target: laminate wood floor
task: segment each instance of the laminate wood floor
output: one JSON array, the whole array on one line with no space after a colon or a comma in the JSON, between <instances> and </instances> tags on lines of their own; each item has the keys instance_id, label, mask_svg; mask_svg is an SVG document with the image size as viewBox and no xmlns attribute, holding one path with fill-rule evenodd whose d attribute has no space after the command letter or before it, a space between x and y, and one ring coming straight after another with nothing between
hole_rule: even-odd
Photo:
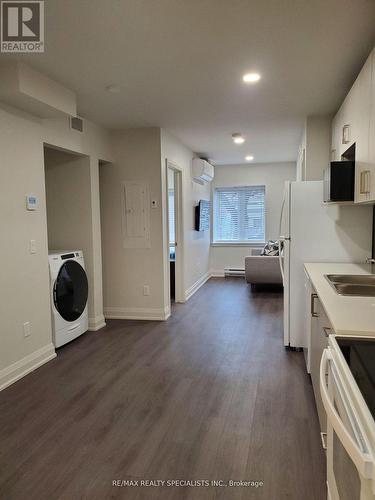
<instances>
[{"instance_id":1,"label":"laminate wood floor","mask_svg":"<svg viewBox=\"0 0 375 500\"><path fill-rule=\"evenodd\" d=\"M101 331L88 333L59 350L57 358L0 393L0 500L93 500L122 499L209 500L214 499L325 500L325 455L321 448L318 422L311 384L305 370L303 353L285 351L282 341L282 294L273 291L252 292L241 278L228 279L211 279L185 304L175 305L172 317L166 322L127 321L113 320ZM115 480L124 481L159 480L219 481L240 480L263 481L261 487L199 486L180 487L112 486Z\"/></svg>"}]
</instances>

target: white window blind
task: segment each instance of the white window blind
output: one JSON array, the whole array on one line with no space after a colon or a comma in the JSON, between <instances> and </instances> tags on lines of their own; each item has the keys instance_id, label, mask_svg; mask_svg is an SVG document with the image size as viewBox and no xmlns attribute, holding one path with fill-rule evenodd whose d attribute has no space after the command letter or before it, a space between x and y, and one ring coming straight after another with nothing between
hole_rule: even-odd
<instances>
[{"instance_id":1,"label":"white window blind","mask_svg":"<svg viewBox=\"0 0 375 500\"><path fill-rule=\"evenodd\" d=\"M214 202L214 242L265 242L265 186L248 186L242 187L216 188Z\"/></svg>"}]
</instances>

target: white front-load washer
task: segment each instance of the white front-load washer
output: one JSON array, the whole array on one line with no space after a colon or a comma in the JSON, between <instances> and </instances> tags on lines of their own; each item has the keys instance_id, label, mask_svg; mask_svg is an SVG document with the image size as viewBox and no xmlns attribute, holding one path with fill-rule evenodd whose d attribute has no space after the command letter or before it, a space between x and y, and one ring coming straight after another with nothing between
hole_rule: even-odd
<instances>
[{"instance_id":1,"label":"white front-load washer","mask_svg":"<svg viewBox=\"0 0 375 500\"><path fill-rule=\"evenodd\" d=\"M49 258L51 297L52 319L53 334L55 347L59 347L76 338L88 330L88 310L87 306L88 292L88 282L85 270L83 252L78 250L73 251L49 251Z\"/></svg>"}]
</instances>

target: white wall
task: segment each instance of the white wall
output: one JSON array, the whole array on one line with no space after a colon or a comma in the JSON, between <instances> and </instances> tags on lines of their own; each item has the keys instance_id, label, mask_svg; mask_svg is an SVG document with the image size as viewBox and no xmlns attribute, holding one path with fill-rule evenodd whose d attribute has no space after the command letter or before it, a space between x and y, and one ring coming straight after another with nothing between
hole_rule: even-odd
<instances>
[{"instance_id":1,"label":"white wall","mask_svg":"<svg viewBox=\"0 0 375 500\"><path fill-rule=\"evenodd\" d=\"M217 187L249 186L254 185L266 185L266 240L275 239L279 236L279 220L284 188L285 180L296 180L296 165L293 161L288 163L255 164L215 166L215 176L212 185L212 191ZM225 267L231 267L244 268L244 258L250 253L250 246L236 245L216 245L211 246L210 265L210 269L213 274L222 275Z\"/></svg>"},{"instance_id":2,"label":"white wall","mask_svg":"<svg viewBox=\"0 0 375 500\"><path fill-rule=\"evenodd\" d=\"M52 344L50 310L48 257L44 187L44 170L43 149L40 124L29 117L0 110L0 151L1 157L0 180L0 229L2 236L2 244L0 248L0 257L2 264L0 270L0 343L0 388L8 384L31 367L54 357L54 349ZM39 209L33 213L25 210L25 194L33 194L39 198ZM23 322L31 322L31 336L25 338L23 332ZM33 238L37 244L37 254L29 254L29 242Z\"/></svg>"},{"instance_id":3,"label":"white wall","mask_svg":"<svg viewBox=\"0 0 375 500\"><path fill-rule=\"evenodd\" d=\"M70 129L68 117L60 119L42 119L42 135L43 143L72 152L88 156L90 164L91 216L92 248L91 252L93 271L91 286L91 310L89 310L89 330L96 330L101 328L105 325L103 311L102 257L101 227L99 189L99 163L103 161L110 162L112 158L112 148L109 132L102 127L84 118L84 128L83 133Z\"/></svg>"},{"instance_id":4,"label":"white wall","mask_svg":"<svg viewBox=\"0 0 375 500\"><path fill-rule=\"evenodd\" d=\"M102 222L104 310L106 317L145 319L164 319L166 315L163 282L162 252L163 247L162 236L161 176L160 161L160 128L139 128L113 132L112 139L114 162L100 167L100 189ZM124 181L141 181L149 184L150 198L157 201L157 208L150 209L150 219L151 241L150 248L124 248L122 234L122 187ZM143 285L150 286L150 296L143 296Z\"/></svg>"},{"instance_id":5,"label":"white wall","mask_svg":"<svg viewBox=\"0 0 375 500\"><path fill-rule=\"evenodd\" d=\"M45 161L46 195L48 242L49 250L82 250L84 254L85 264L89 287L88 306L88 312L91 324L95 315L95 279L92 210L91 197L90 166L90 159L86 156L75 156L47 148L44 155Z\"/></svg>"},{"instance_id":6,"label":"white wall","mask_svg":"<svg viewBox=\"0 0 375 500\"><path fill-rule=\"evenodd\" d=\"M297 180L306 181L323 180L324 170L328 165L330 161L330 150L332 115L324 116L307 116L301 140L300 151L304 151L304 163L301 161L297 162Z\"/></svg>"},{"instance_id":7,"label":"white wall","mask_svg":"<svg viewBox=\"0 0 375 500\"><path fill-rule=\"evenodd\" d=\"M209 266L210 237L209 232L199 233L194 230L194 208L200 198L210 200L210 185L201 186L193 182L191 176L191 161L194 156L192 152L166 131L158 128L139 128L113 132L112 137L114 163L100 167L100 192L103 248L104 306L105 316L109 318L166 319L170 312L169 281L169 272L167 208L167 178L166 159L175 164L181 171L182 178L183 256L183 289L187 297L208 276ZM122 220L121 194L123 181L143 181L149 184L151 200L157 200L157 208L151 208L150 214L151 244L150 248L123 249L121 224ZM150 296L143 296L143 285L150 286Z\"/></svg>"},{"instance_id":8,"label":"white wall","mask_svg":"<svg viewBox=\"0 0 375 500\"><path fill-rule=\"evenodd\" d=\"M163 189L163 195L166 199L165 189L166 179L166 161L172 162L180 168L182 172L183 222L183 256L184 262L183 283L186 299L208 277L209 269L210 239L210 231L199 232L195 231L194 227L195 223L195 207L200 199L210 200L211 196L211 189L210 184L200 185L192 181L191 170L191 163L194 156L194 153L166 130L161 129L161 158ZM166 232L166 224L167 216L164 212L164 245L167 241ZM166 257L164 258L164 272L166 276L167 271L166 267L168 264ZM165 301L169 300L168 295L167 287L165 287ZM167 256L167 251L165 246L164 257Z\"/></svg>"},{"instance_id":9,"label":"white wall","mask_svg":"<svg viewBox=\"0 0 375 500\"><path fill-rule=\"evenodd\" d=\"M0 180L0 228L4 242L0 250L0 261L7 264L1 266L0 277L0 315L1 319L0 332L0 388L7 385L29 371L49 360L54 356L52 337L49 292L49 278L43 146L44 142L90 156L90 174L93 218L95 282L94 287L96 312L101 310L101 273L100 220L95 213L95 209L99 214L98 179L98 158L109 160L109 146L106 142L107 136L104 130L86 121L85 134L79 134L69 129L68 119L41 120L4 105L0 109L0 147L1 157ZM39 200L38 211L28 212L25 207L25 194L35 194ZM31 322L31 336L25 338L23 334L23 322ZM32 239L36 240L37 254L29 254L29 241Z\"/></svg>"}]
</instances>

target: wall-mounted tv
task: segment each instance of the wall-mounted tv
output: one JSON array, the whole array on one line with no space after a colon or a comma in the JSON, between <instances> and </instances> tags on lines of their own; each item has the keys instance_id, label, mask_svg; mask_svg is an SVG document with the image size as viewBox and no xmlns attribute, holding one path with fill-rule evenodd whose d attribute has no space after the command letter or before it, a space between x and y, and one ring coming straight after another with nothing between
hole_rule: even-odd
<instances>
[{"instance_id":1,"label":"wall-mounted tv","mask_svg":"<svg viewBox=\"0 0 375 500\"><path fill-rule=\"evenodd\" d=\"M206 200L200 200L198 204L195 208L195 231L204 231L209 229L210 225L210 202Z\"/></svg>"}]
</instances>

